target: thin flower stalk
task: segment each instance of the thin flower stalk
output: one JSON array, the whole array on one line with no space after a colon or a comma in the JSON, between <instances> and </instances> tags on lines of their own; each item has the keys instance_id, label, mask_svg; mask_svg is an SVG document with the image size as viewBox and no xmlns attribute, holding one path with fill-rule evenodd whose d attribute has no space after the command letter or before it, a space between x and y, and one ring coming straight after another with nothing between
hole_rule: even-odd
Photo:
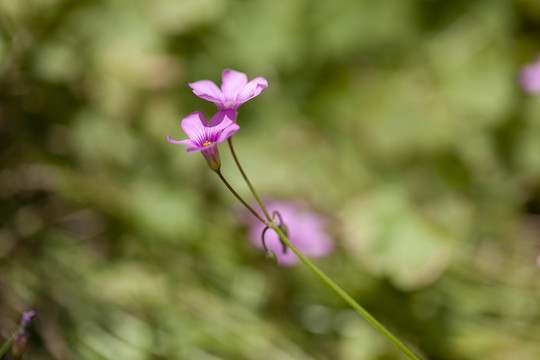
<instances>
[{"instance_id":1,"label":"thin flower stalk","mask_svg":"<svg viewBox=\"0 0 540 360\"><path fill-rule=\"evenodd\" d=\"M222 174L220 170L217 170L216 173L222 181L235 197L260 221L265 224L269 224L269 222L265 220L247 203L234 189L225 178Z\"/></svg>"},{"instance_id":2,"label":"thin flower stalk","mask_svg":"<svg viewBox=\"0 0 540 360\"><path fill-rule=\"evenodd\" d=\"M299 257L301 261L321 279L335 292L341 297L355 310L361 315L373 326L384 335L398 348L411 359L416 360L421 360L419 357L379 322L364 308L357 302L346 292L312 262L299 251L290 241L277 225L273 224L270 227L277 233L282 241Z\"/></svg>"},{"instance_id":3,"label":"thin flower stalk","mask_svg":"<svg viewBox=\"0 0 540 360\"><path fill-rule=\"evenodd\" d=\"M227 138L228 142L231 153L236 164L242 176L259 205L268 221L271 221L271 218L263 203L261 199L258 195L256 191L243 169L236 155L232 142L232 138Z\"/></svg>"}]
</instances>

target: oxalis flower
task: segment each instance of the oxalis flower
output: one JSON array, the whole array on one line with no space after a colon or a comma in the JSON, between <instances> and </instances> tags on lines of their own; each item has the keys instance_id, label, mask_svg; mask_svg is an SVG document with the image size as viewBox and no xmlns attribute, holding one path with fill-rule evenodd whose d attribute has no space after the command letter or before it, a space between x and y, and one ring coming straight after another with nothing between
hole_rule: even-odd
<instances>
[{"instance_id":1,"label":"oxalis flower","mask_svg":"<svg viewBox=\"0 0 540 360\"><path fill-rule=\"evenodd\" d=\"M535 63L528 64L524 66L521 70L520 75L520 85L524 91L533 94L540 94L540 55Z\"/></svg>"},{"instance_id":2,"label":"oxalis flower","mask_svg":"<svg viewBox=\"0 0 540 360\"><path fill-rule=\"evenodd\" d=\"M325 228L326 222L322 216L312 211L302 202L288 201L270 201L265 203L267 210L271 213L278 210L284 223L287 227L289 239L294 246L307 257L314 258L319 258L324 257L332 253L334 249L334 244L332 239L327 233ZM270 228L265 234L265 241L267 249L274 252L277 258L278 265L283 266L292 266L297 264L301 261L290 248L283 252L283 246L277 233ZM261 235L266 226L249 214L242 218L244 218L248 226L248 233L249 241L257 248L264 249L262 242Z\"/></svg>"},{"instance_id":3,"label":"oxalis flower","mask_svg":"<svg viewBox=\"0 0 540 360\"><path fill-rule=\"evenodd\" d=\"M190 114L182 119L181 124L182 128L189 138L185 140L172 140L169 135L167 138L170 143L188 145L187 152L201 151L209 166L214 171L219 171L221 164L217 144L222 142L231 136L239 130L240 126L234 122L235 116L235 111L229 110L225 111L218 111L208 122L202 112L197 111Z\"/></svg>"},{"instance_id":4,"label":"oxalis flower","mask_svg":"<svg viewBox=\"0 0 540 360\"><path fill-rule=\"evenodd\" d=\"M222 74L222 84L220 89L214 82L207 80L203 80L188 84L195 94L204 99L215 103L220 110L232 109L236 111L239 106L245 102L258 95L268 86L267 80L262 77L258 77L248 82L248 79L246 74L230 69L225 69Z\"/></svg>"}]
</instances>

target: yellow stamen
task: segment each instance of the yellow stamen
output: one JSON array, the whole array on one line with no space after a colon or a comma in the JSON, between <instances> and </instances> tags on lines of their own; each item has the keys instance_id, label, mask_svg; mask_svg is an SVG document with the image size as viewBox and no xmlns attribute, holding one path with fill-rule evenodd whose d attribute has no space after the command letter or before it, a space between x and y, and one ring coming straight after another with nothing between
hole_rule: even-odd
<instances>
[{"instance_id":1,"label":"yellow stamen","mask_svg":"<svg viewBox=\"0 0 540 360\"><path fill-rule=\"evenodd\" d=\"M203 146L211 145L212 143L209 141L205 141L203 144Z\"/></svg>"}]
</instances>

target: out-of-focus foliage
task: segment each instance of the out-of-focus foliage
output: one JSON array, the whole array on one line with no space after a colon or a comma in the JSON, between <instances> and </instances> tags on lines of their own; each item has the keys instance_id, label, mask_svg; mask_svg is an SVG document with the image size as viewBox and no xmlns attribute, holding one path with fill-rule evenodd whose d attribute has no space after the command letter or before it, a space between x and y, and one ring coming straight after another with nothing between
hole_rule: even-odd
<instances>
[{"instance_id":1,"label":"out-of-focus foliage","mask_svg":"<svg viewBox=\"0 0 540 360\"><path fill-rule=\"evenodd\" d=\"M167 134L181 139L180 118L198 109L210 116L216 107L194 96L186 83L203 79L218 81L225 67L268 78L269 88L239 109L240 132L235 135L236 151L261 194L281 198L302 198L330 217L338 252L317 263L369 310L424 357L431 359L540 359L540 273L535 263L540 250L540 99L522 94L515 80L520 67L540 53L540 3L535 0L498 1L373 0L1 0L0 9L0 337L5 338L15 329L21 312L34 308L37 312L26 355L27 359L296 359L400 359L402 355L305 268L277 268L249 244L235 216L235 202L198 154L190 154L164 140ZM247 199L251 199L223 146L223 172Z\"/></svg>"}]
</instances>

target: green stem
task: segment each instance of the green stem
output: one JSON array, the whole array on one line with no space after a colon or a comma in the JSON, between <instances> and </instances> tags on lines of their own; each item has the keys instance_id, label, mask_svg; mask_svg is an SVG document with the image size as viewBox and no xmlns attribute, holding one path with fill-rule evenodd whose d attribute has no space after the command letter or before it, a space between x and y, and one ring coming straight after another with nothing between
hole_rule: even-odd
<instances>
[{"instance_id":1,"label":"green stem","mask_svg":"<svg viewBox=\"0 0 540 360\"><path fill-rule=\"evenodd\" d=\"M0 349L0 358L8 351L12 344L15 339L17 332L16 332L11 336L10 336L2 346Z\"/></svg>"},{"instance_id":2,"label":"green stem","mask_svg":"<svg viewBox=\"0 0 540 360\"><path fill-rule=\"evenodd\" d=\"M258 195L255 190L243 169L236 155L232 142L232 138L228 138L228 142L231 153L238 168L241 174L248 186L259 205L264 213L264 214L268 221L271 221L271 218L264 205L262 201Z\"/></svg>"},{"instance_id":3,"label":"green stem","mask_svg":"<svg viewBox=\"0 0 540 360\"><path fill-rule=\"evenodd\" d=\"M264 224L268 224L269 222L265 220L248 204L243 200L240 196L232 187L224 177L219 169L218 171L217 169L216 173L220 178L222 181L238 200L258 219Z\"/></svg>"},{"instance_id":4,"label":"green stem","mask_svg":"<svg viewBox=\"0 0 540 360\"><path fill-rule=\"evenodd\" d=\"M411 359L416 360L420 360L420 358L379 322L366 310L359 304L346 292L298 250L294 247L290 241L277 225L271 224L271 228L276 231L280 238L300 259L303 263L307 266L329 286L333 290L340 296L355 310L359 313L373 326L384 335L405 354Z\"/></svg>"}]
</instances>

